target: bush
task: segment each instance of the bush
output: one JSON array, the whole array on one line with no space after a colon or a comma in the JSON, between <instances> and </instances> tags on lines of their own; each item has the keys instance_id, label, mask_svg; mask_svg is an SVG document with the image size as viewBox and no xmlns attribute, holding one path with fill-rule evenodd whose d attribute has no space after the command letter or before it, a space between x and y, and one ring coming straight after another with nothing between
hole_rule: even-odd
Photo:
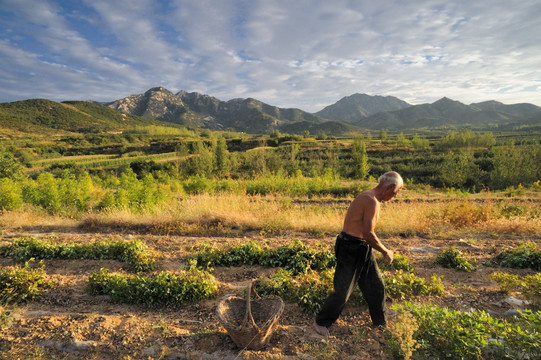
<instances>
[{"instance_id":1,"label":"bush","mask_svg":"<svg viewBox=\"0 0 541 360\"><path fill-rule=\"evenodd\" d=\"M120 240L115 242L111 241L100 241L81 244L58 244L30 237L17 239L10 245L0 247L0 256L6 256L11 257L17 261L25 261L31 258L42 259L64 259L68 260L75 259L112 259L122 261L132 266L138 271L151 270L154 266L154 257L145 243L140 240L133 240L128 242Z\"/></svg>"},{"instance_id":2,"label":"bush","mask_svg":"<svg viewBox=\"0 0 541 360\"><path fill-rule=\"evenodd\" d=\"M0 178L0 210L12 210L17 209L21 207L23 203L22 196L22 191L19 185L19 183L9 178Z\"/></svg>"},{"instance_id":3,"label":"bush","mask_svg":"<svg viewBox=\"0 0 541 360\"><path fill-rule=\"evenodd\" d=\"M460 250L452 248L448 248L435 258L435 263L444 267L448 268L452 268L460 271L471 272L475 270L475 269L467 260L462 254Z\"/></svg>"},{"instance_id":4,"label":"bush","mask_svg":"<svg viewBox=\"0 0 541 360\"><path fill-rule=\"evenodd\" d=\"M491 209L490 205L478 205L468 201L454 201L446 205L441 216L443 221L457 227L466 227L475 225L488 220L491 215Z\"/></svg>"},{"instance_id":5,"label":"bush","mask_svg":"<svg viewBox=\"0 0 541 360\"><path fill-rule=\"evenodd\" d=\"M108 269L103 268L98 272L94 272L90 275L87 289L91 295L109 295L113 302L120 303L143 304L150 306L157 303L180 305L189 302L213 298L218 294L218 284L214 277L208 272L196 268L194 263L186 269L181 270L176 274L162 272L152 277L137 275L110 274Z\"/></svg>"},{"instance_id":6,"label":"bush","mask_svg":"<svg viewBox=\"0 0 541 360\"><path fill-rule=\"evenodd\" d=\"M516 268L530 268L537 271L541 271L541 250L539 246L533 242L527 242L514 249L502 252L497 257L497 261L501 267Z\"/></svg>"},{"instance_id":7,"label":"bush","mask_svg":"<svg viewBox=\"0 0 541 360\"><path fill-rule=\"evenodd\" d=\"M45 278L44 269L44 265L42 262L38 268L31 268L30 263L26 262L23 268L17 266L0 268L0 304L8 304L17 303L25 301L31 301L41 296L44 289L52 284Z\"/></svg>"}]
</instances>

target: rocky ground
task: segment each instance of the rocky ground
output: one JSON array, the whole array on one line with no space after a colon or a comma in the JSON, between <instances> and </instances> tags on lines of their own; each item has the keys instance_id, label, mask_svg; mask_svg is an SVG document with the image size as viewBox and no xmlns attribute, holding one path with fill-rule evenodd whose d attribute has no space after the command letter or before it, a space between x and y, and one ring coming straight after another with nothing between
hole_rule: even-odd
<instances>
[{"instance_id":1,"label":"rocky ground","mask_svg":"<svg viewBox=\"0 0 541 360\"><path fill-rule=\"evenodd\" d=\"M273 270L256 266L246 266L235 268L214 268L214 274L220 283L220 295L216 299L189 304L181 307L154 307L114 304L105 296L90 296L84 291L89 274L104 267L116 272L125 265L117 261L47 260L45 264L45 271L55 284L41 299L31 303L0 307L0 359L260 359L388 359L385 333L371 328L366 308L350 302L339 320L331 329L331 338L325 339L315 333L312 328L313 316L301 311L296 304L287 304L268 346L260 351L244 351L236 347L216 317L216 308L222 296L238 291L252 279ZM479 309L502 315L510 309L521 309L522 303L500 292L497 283L489 278L489 273L501 269L485 265L505 246L516 245L525 240L511 239L440 240L416 238L392 238L383 240L389 247L408 257L417 275L428 279L433 275L444 275L445 296L409 299L414 302L428 303L459 310ZM156 251L158 262L156 271L175 271L185 264L187 252L195 245L203 243L217 244L221 246L251 240L264 242L270 246L276 247L297 239L309 245L324 243L332 248L334 238L317 239L298 234L271 238L255 234L240 238L160 236L117 234L57 233L31 234L45 239L53 236L56 241L82 242L104 239L121 239L142 238ZM460 249L477 259L477 270L471 274L437 266L432 262L438 253L449 246ZM0 239L4 244L22 234L3 234ZM0 257L0 266L14 265L13 259ZM531 270L504 270L517 274L534 274Z\"/></svg>"}]
</instances>

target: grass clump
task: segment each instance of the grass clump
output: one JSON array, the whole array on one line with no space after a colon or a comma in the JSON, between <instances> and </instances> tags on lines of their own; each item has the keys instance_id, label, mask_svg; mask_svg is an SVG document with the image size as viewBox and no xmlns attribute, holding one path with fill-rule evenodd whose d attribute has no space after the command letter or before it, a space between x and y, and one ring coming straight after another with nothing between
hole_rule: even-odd
<instances>
[{"instance_id":1,"label":"grass clump","mask_svg":"<svg viewBox=\"0 0 541 360\"><path fill-rule=\"evenodd\" d=\"M154 265L154 257L146 244L140 240L124 241L120 240L116 241L100 241L81 244L70 244L72 243L60 244L31 237L16 239L12 244L0 247L0 256L11 257L19 262L29 260L30 258L41 259L62 259L66 260L81 259L90 259L101 260L112 259L122 261L132 266L138 271L144 271L153 269Z\"/></svg>"},{"instance_id":2,"label":"grass clump","mask_svg":"<svg viewBox=\"0 0 541 360\"><path fill-rule=\"evenodd\" d=\"M524 276L516 275L498 271L489 275L491 279L495 280L499 285L502 292L511 292L513 291L520 292L537 307L541 307L541 272L534 275L528 275Z\"/></svg>"},{"instance_id":3,"label":"grass clump","mask_svg":"<svg viewBox=\"0 0 541 360\"><path fill-rule=\"evenodd\" d=\"M41 261L38 268L31 268L29 261L22 267L18 266L12 267L5 267L0 269L0 304L4 305L34 300L38 298L42 295L44 289L50 286L51 282L45 278L44 265Z\"/></svg>"},{"instance_id":4,"label":"grass clump","mask_svg":"<svg viewBox=\"0 0 541 360\"><path fill-rule=\"evenodd\" d=\"M193 262L188 268L180 270L177 274L162 272L154 276L110 274L108 269L103 268L98 272L94 272L90 275L87 290L92 295L109 295L112 301L118 303L144 304L148 306L158 303L180 305L184 303L213 298L218 294L218 283L209 272L196 268Z\"/></svg>"},{"instance_id":5,"label":"grass clump","mask_svg":"<svg viewBox=\"0 0 541 360\"><path fill-rule=\"evenodd\" d=\"M324 270L334 267L336 261L334 256L329 250L317 250L309 247L298 241L274 249L262 247L258 244L252 241L247 243L224 249L218 249L215 247L207 245L199 249L195 257L198 266L230 266L253 265L259 265L267 267L281 267L292 272L294 274L304 274L311 270Z\"/></svg>"},{"instance_id":6,"label":"grass clump","mask_svg":"<svg viewBox=\"0 0 541 360\"><path fill-rule=\"evenodd\" d=\"M460 250L452 248L448 248L436 257L435 263L444 267L467 272L471 272L475 270L474 266L470 263L469 263Z\"/></svg>"},{"instance_id":7,"label":"grass clump","mask_svg":"<svg viewBox=\"0 0 541 360\"><path fill-rule=\"evenodd\" d=\"M520 245L517 248L502 252L497 256L497 260L500 266L511 268L530 268L537 271L541 271L541 250L540 246L533 242L529 241Z\"/></svg>"},{"instance_id":8,"label":"grass clump","mask_svg":"<svg viewBox=\"0 0 541 360\"><path fill-rule=\"evenodd\" d=\"M394 310L411 313L417 322L418 328L414 330L412 338L418 346L411 350L413 358L428 359L439 359L443 358L460 359L502 359L517 358L532 359L541 357L541 339L538 334L541 329L541 312L524 311L519 317L509 320L494 318L483 311L462 312L429 305L414 305L409 302L403 305L395 306Z\"/></svg>"}]
</instances>

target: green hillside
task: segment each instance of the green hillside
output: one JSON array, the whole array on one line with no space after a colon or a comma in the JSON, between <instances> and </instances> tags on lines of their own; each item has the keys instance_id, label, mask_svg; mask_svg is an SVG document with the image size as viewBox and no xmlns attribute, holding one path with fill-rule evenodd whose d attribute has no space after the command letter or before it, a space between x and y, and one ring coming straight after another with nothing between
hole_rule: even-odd
<instances>
[{"instance_id":1,"label":"green hillside","mask_svg":"<svg viewBox=\"0 0 541 360\"><path fill-rule=\"evenodd\" d=\"M0 126L4 131L9 130L26 133L33 133L45 135L49 134L76 133L95 133L111 131L120 131L140 126L156 125L169 126L173 125L122 113L99 104L83 101L75 101L60 103L44 99L32 99L28 100L0 104Z\"/></svg>"}]
</instances>

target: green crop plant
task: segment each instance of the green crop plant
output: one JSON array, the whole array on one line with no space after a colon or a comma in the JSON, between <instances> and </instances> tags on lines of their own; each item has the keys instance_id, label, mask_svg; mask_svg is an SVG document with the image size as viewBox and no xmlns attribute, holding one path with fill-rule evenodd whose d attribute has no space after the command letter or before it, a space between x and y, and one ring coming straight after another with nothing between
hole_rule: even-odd
<instances>
[{"instance_id":1,"label":"green crop plant","mask_svg":"<svg viewBox=\"0 0 541 360\"><path fill-rule=\"evenodd\" d=\"M112 259L122 261L134 267L135 271L143 271L153 269L155 260L153 254L148 247L143 241L137 239L129 241L117 240L119 241L98 241L79 244L74 244L70 243L60 244L31 237L15 239L12 244L0 246L0 256L11 257L15 260L20 262L28 260L32 258L39 259L94 259L99 260Z\"/></svg>"},{"instance_id":2,"label":"green crop plant","mask_svg":"<svg viewBox=\"0 0 541 360\"><path fill-rule=\"evenodd\" d=\"M471 272L475 270L474 266L466 259L460 250L452 248L447 248L435 258L435 263L444 267L449 268L455 269L460 271Z\"/></svg>"},{"instance_id":3,"label":"green crop plant","mask_svg":"<svg viewBox=\"0 0 541 360\"><path fill-rule=\"evenodd\" d=\"M190 266L175 273L161 272L153 276L114 274L104 267L98 272L93 272L89 277L87 290L92 295L109 295L112 301L118 303L144 304L150 306L156 303L165 304L181 305L187 302L191 302L213 298L218 294L218 283L210 272L196 268L193 262Z\"/></svg>"},{"instance_id":4,"label":"green crop plant","mask_svg":"<svg viewBox=\"0 0 541 360\"><path fill-rule=\"evenodd\" d=\"M497 256L497 261L500 266L510 268L530 268L537 271L541 271L541 247L533 242L529 241L520 245L516 248L504 251Z\"/></svg>"},{"instance_id":5,"label":"green crop plant","mask_svg":"<svg viewBox=\"0 0 541 360\"><path fill-rule=\"evenodd\" d=\"M38 268L34 268L31 266L31 262L26 262L23 268L19 266L11 267L4 267L0 268L0 304L8 304L31 301L40 297L45 289L53 284L47 279L44 272L44 265L41 261Z\"/></svg>"}]
</instances>

